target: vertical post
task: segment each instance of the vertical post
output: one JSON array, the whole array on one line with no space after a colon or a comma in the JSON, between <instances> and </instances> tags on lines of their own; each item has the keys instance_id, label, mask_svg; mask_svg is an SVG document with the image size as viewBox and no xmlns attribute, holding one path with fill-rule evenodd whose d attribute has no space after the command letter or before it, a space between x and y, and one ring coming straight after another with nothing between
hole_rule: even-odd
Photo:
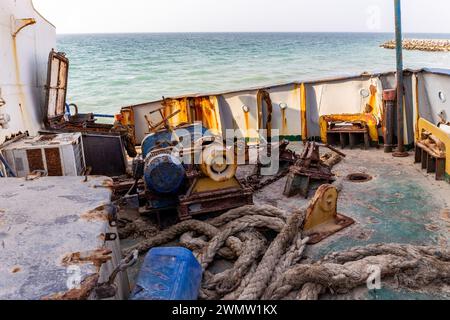
<instances>
[{"instance_id":1,"label":"vertical post","mask_svg":"<svg viewBox=\"0 0 450 320\"><path fill-rule=\"evenodd\" d=\"M396 106L395 105L397 98L397 90L393 89L388 89L383 91L383 105L384 111L383 109L384 117L383 125L384 143L384 153L393 153L393 142L395 123L394 124Z\"/></svg>"},{"instance_id":2,"label":"vertical post","mask_svg":"<svg viewBox=\"0 0 450 320\"><path fill-rule=\"evenodd\" d=\"M392 155L395 157L407 157L409 153L405 152L404 143L404 112L403 108L404 100L404 88L403 65L403 43L402 30L401 7L401 0L394 0L395 6L395 27L396 47L397 77L397 110L398 114L397 118L398 136L398 146L397 151Z\"/></svg>"}]
</instances>

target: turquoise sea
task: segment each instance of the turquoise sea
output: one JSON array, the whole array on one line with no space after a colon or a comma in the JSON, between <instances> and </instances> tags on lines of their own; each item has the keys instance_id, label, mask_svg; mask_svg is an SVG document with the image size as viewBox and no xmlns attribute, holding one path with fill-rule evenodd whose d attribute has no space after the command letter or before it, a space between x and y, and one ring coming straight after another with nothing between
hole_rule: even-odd
<instances>
[{"instance_id":1,"label":"turquoise sea","mask_svg":"<svg viewBox=\"0 0 450 320\"><path fill-rule=\"evenodd\" d=\"M65 52L70 60L70 68L68 102L77 104L82 112L115 113L123 106L155 100L159 98L192 93L203 93L239 89L287 82L295 80L307 80L339 75L358 74L365 71L371 72L395 70L395 50L382 49L378 46L385 41L393 39L393 34L343 33L170 33L168 34L104 34L58 35L58 50ZM413 51L404 51L405 67L413 68L430 67L450 68L450 53L433 53ZM410 38L450 38L450 35L422 34L406 34Z\"/></svg>"}]
</instances>

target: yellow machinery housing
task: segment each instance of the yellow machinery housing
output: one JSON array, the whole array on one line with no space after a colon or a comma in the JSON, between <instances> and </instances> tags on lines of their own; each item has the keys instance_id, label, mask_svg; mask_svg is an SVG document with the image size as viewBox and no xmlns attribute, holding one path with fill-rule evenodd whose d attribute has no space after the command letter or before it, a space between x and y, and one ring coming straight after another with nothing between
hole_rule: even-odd
<instances>
[{"instance_id":1,"label":"yellow machinery housing","mask_svg":"<svg viewBox=\"0 0 450 320\"><path fill-rule=\"evenodd\" d=\"M306 218L304 228L304 234L310 237L309 244L316 244L335 233L355 223L354 220L338 213L337 214L338 191L336 187L332 185L327 184L319 187L307 210Z\"/></svg>"}]
</instances>

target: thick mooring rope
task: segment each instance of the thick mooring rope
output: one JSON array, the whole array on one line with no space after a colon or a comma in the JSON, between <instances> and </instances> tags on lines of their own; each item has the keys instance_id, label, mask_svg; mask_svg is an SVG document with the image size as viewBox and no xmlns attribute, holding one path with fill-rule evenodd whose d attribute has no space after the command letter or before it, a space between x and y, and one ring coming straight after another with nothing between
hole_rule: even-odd
<instances>
[{"instance_id":1,"label":"thick mooring rope","mask_svg":"<svg viewBox=\"0 0 450 320\"><path fill-rule=\"evenodd\" d=\"M390 244L381 244L358 247L347 251L333 253L314 263L306 263L302 260L308 238L302 236L302 228L305 218L305 210L300 210L290 215L276 207L266 206L247 206L235 209L208 221L185 221L169 228L129 249L125 253L138 249L142 255L152 248L178 240L180 245L186 247L193 251L205 271L200 295L201 299L249 300L260 299L279 299L318 300L323 293L346 293L366 283L371 273L370 266L379 266L383 279L395 278L399 286L412 289L423 288L430 285L450 285L450 250L446 248ZM234 262L233 268L217 274L212 274L208 268L220 257ZM270 242L262 230L271 230L278 235Z\"/></svg>"}]
</instances>

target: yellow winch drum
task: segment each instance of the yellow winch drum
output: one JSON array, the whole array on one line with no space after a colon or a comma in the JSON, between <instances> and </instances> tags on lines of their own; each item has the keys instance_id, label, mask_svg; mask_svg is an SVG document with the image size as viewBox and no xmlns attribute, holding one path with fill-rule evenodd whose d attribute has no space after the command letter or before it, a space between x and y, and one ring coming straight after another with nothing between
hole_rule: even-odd
<instances>
[{"instance_id":1,"label":"yellow winch drum","mask_svg":"<svg viewBox=\"0 0 450 320\"><path fill-rule=\"evenodd\" d=\"M234 148L228 148L223 145L219 143L214 143L204 147L202 151L202 157L201 155L202 162L200 166L202 173L214 181L221 182L233 179L235 177L237 170L237 165L235 162Z\"/></svg>"}]
</instances>

